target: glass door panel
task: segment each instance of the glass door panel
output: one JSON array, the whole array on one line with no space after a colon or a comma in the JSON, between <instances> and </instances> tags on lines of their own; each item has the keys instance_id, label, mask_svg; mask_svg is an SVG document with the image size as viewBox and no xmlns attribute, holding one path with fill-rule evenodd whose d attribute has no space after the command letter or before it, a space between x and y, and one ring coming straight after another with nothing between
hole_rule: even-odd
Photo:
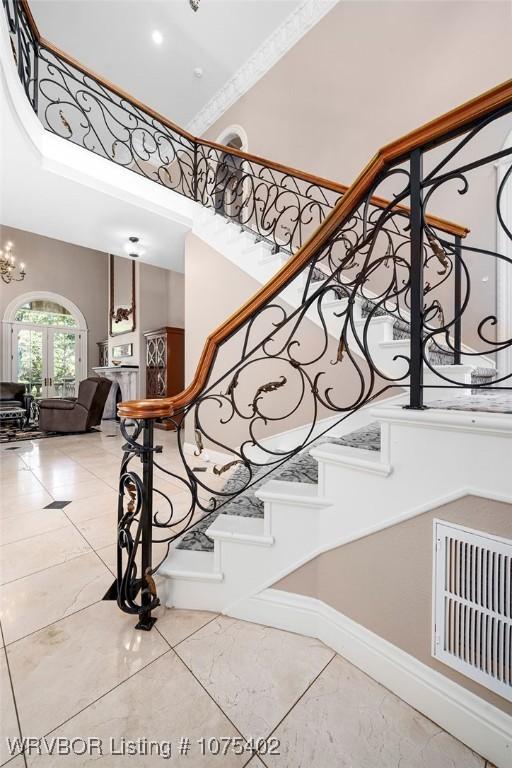
<instances>
[{"instance_id":1,"label":"glass door panel","mask_svg":"<svg viewBox=\"0 0 512 768\"><path fill-rule=\"evenodd\" d=\"M48 394L46 386L47 380L45 368L46 346L46 334L45 329L23 328L17 331L16 348L17 381L25 383L27 392L36 397L44 397Z\"/></svg>"},{"instance_id":2,"label":"glass door panel","mask_svg":"<svg viewBox=\"0 0 512 768\"><path fill-rule=\"evenodd\" d=\"M51 397L75 397L77 387L76 374L77 364L77 334L73 331L54 329L48 329L49 388Z\"/></svg>"}]
</instances>

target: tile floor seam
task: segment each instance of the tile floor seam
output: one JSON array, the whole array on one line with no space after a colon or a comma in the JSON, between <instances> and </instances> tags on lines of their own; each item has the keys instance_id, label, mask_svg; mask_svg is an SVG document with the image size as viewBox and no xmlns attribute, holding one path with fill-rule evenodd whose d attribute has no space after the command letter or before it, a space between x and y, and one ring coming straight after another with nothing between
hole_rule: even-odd
<instances>
[{"instance_id":1,"label":"tile floor seam","mask_svg":"<svg viewBox=\"0 0 512 768\"><path fill-rule=\"evenodd\" d=\"M172 650L194 678L205 692L226 718L236 731L243 739L248 740L248 737L245 736L240 729L232 720L229 715L225 712L220 704L207 689L201 681L187 664L177 651L175 647Z\"/></svg>"},{"instance_id":2,"label":"tile floor seam","mask_svg":"<svg viewBox=\"0 0 512 768\"><path fill-rule=\"evenodd\" d=\"M300 701L316 682L333 661L338 655L335 651L329 660L308 685L305 689L292 705L281 719L276 725L269 733L266 737L267 742L270 738L277 730L284 721L291 713ZM328 648L330 646L325 646Z\"/></svg>"},{"instance_id":3,"label":"tile floor seam","mask_svg":"<svg viewBox=\"0 0 512 768\"><path fill-rule=\"evenodd\" d=\"M40 740L46 738L79 715L91 707L138 674L149 667L156 661L160 659L167 654L173 652L173 649L169 648L165 650L142 667L121 681L89 703L65 719L40 737L39 738ZM60 621L64 621L66 617L63 619L58 620Z\"/></svg>"},{"instance_id":4,"label":"tile floor seam","mask_svg":"<svg viewBox=\"0 0 512 768\"><path fill-rule=\"evenodd\" d=\"M11 691L13 699L13 702L20 739L22 739L23 735L16 697L13 680L11 672L10 664L2 625L0 621L0 633L2 638L3 648L3 653L4 653ZM27 764L26 757L23 749L20 753L23 757L25 768L27 768ZM8 763L20 755L13 755L11 759L6 762Z\"/></svg>"},{"instance_id":5,"label":"tile floor seam","mask_svg":"<svg viewBox=\"0 0 512 768\"><path fill-rule=\"evenodd\" d=\"M218 613L210 619L203 625L199 627L192 632L186 637L181 640L173 646L170 646L174 649L177 648L180 644L184 642L209 624L216 619L222 614Z\"/></svg>"},{"instance_id":6,"label":"tile floor seam","mask_svg":"<svg viewBox=\"0 0 512 768\"><path fill-rule=\"evenodd\" d=\"M5 644L5 648L9 648L16 643L22 640L24 640L32 636L45 629L47 629L60 622L85 610L98 603L102 602L103 598L99 598L98 600L95 600L89 604L62 616L30 632ZM44 570L50 570L55 567L58 567L61 564L56 565Z\"/></svg>"},{"instance_id":7,"label":"tile floor seam","mask_svg":"<svg viewBox=\"0 0 512 768\"><path fill-rule=\"evenodd\" d=\"M56 563L53 565L45 567L29 573L23 575L0 584L0 588L14 583L19 581L29 576L33 576L44 572L54 567L71 561L77 559L85 554L88 554L88 552L82 552L78 554L68 558L60 563ZM50 531L49 533L54 533L54 531ZM43 536L48 534L39 534ZM19 542L13 542L18 544Z\"/></svg>"},{"instance_id":8,"label":"tile floor seam","mask_svg":"<svg viewBox=\"0 0 512 768\"><path fill-rule=\"evenodd\" d=\"M69 518L67 518L64 525L60 525L54 528L39 533L35 533L31 535L25 536L19 539L0 544L0 550L5 547L25 541L29 541L38 537L44 535L58 531L68 527ZM39 512L42 510L34 510L27 513L23 513L18 517L21 517L25 514L32 514L35 512ZM7 519L13 519L11 518L4 518Z\"/></svg>"},{"instance_id":9,"label":"tile floor seam","mask_svg":"<svg viewBox=\"0 0 512 768\"><path fill-rule=\"evenodd\" d=\"M250 768L252 762L253 764L253 761L255 766L256 764L256 760L260 759L259 760L265 768L267 768L266 764L263 761L260 754L258 753L254 753L249 759L242 767L243 768Z\"/></svg>"},{"instance_id":10,"label":"tile floor seam","mask_svg":"<svg viewBox=\"0 0 512 768\"><path fill-rule=\"evenodd\" d=\"M82 538L87 545L88 545L90 549L96 556L105 567L113 574L114 578L116 577L112 570L102 558L96 550L91 544L80 529L78 527L74 521L70 518L66 512L66 508L64 508L61 510L66 517L69 522ZM50 494L54 500L56 499Z\"/></svg>"}]
</instances>

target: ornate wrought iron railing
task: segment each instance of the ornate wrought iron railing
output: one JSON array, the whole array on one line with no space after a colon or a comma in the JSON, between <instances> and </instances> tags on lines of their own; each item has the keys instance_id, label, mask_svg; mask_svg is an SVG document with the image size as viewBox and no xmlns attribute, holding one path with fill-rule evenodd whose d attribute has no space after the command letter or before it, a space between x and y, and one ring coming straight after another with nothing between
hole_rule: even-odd
<instances>
[{"instance_id":1,"label":"ornate wrought iron railing","mask_svg":"<svg viewBox=\"0 0 512 768\"><path fill-rule=\"evenodd\" d=\"M47 130L79 146L202 204L270 243L275 250L296 251L325 219L347 188L343 185L243 152L195 137L92 71L42 37L32 16L27 0L3 0L13 54L17 64L20 79L34 110ZM463 236L465 229L449 223L438 221L450 231L457 228Z\"/></svg>"},{"instance_id":2,"label":"ornate wrought iron railing","mask_svg":"<svg viewBox=\"0 0 512 768\"><path fill-rule=\"evenodd\" d=\"M169 546L226 508L228 504L304 449L325 432L367 404L397 388L409 393L409 407L420 409L428 389L492 391L496 397L511 389L512 371L500 365L501 355L512 346L512 329L501 326L494 307L494 293L482 291L482 278L512 267L512 258L495 243L495 224L509 243L512 239L510 211L504 209L505 189L511 182L512 148L501 145L512 126L512 81L485 94L380 150L349 189L341 191L338 200L323 196L326 187L304 174L293 175L273 164L191 138L194 160L176 175L176 190L187 195L191 178L194 198L296 253L252 299L208 337L192 383L174 398L125 402L118 407L125 441L119 486L118 575L110 593L122 610L138 616L140 629L152 627L152 611L159 601L153 577L162 557L152 558L155 545ZM154 441L154 422L159 417L175 422L181 469L172 468ZM374 328L383 314L394 320L398 351L385 364L373 340ZM498 359L494 381L470 377L471 363ZM471 227L471 232L431 216L431 206L457 212ZM223 455L223 464L204 474L196 467L203 448ZM294 446L277 451L269 438L298 426ZM490 183L495 162L511 160L497 187ZM157 488L155 470L176 489L167 493ZM282 201L298 178L302 179L282 216ZM266 197L268 167L282 175L268 176L273 196ZM186 441L195 443L195 458L185 451ZM300 301L290 301L291 293L300 289ZM243 204L246 188L253 204ZM41 105L37 109L47 109L48 90ZM34 79L26 76L25 89Z\"/></svg>"},{"instance_id":3,"label":"ornate wrought iron railing","mask_svg":"<svg viewBox=\"0 0 512 768\"><path fill-rule=\"evenodd\" d=\"M425 392L470 389L497 397L512 389L512 370L498 368L493 381L475 376L475 362L495 360L512 345L512 329L499 326L492 295L481 295L481 274L491 274L498 263L512 270L511 256L496 248L493 225L498 222L510 242L512 211L504 210L505 186L512 183L512 148L501 146L512 126L512 81L382 149L311 238L266 286L208 339L193 382L182 394L168 400L121 403L119 415L135 420L135 427L122 426L126 441L120 481L119 520L119 574L113 591L122 610L137 613L141 629L152 626L151 610L159 603L152 577L160 562L152 562L149 542L171 545L227 508L228 504L316 440L327 430L367 404L399 388L409 392L409 408L422 409ZM457 206L473 212L471 234L465 239L438 231L428 220L429 207L441 196L447 209ZM153 420L159 416L175 422L182 470L167 468L153 444ZM377 319L384 314L394 319L399 350L385 365L372 338ZM185 441L195 441L195 457L205 448L225 455L225 464L209 473L197 472L197 459L185 452ZM161 495L153 485L152 465L187 493ZM278 451L267 438L301 425L294 446ZM498 187L489 184L489 174L497 160L511 160ZM293 309L289 291L301 284L302 298ZM383 191L394 201L376 206L376 194ZM136 471L138 457L144 465L143 477ZM461 327L472 345L462 343Z\"/></svg>"}]
</instances>

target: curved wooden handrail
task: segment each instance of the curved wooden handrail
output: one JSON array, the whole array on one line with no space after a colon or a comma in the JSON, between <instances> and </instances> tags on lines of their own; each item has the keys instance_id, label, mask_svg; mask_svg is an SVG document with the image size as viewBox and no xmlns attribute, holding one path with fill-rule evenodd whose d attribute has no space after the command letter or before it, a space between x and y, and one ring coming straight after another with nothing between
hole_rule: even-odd
<instances>
[{"instance_id":1,"label":"curved wooden handrail","mask_svg":"<svg viewBox=\"0 0 512 768\"><path fill-rule=\"evenodd\" d=\"M343 195L348 191L348 186L274 161L211 141L194 136L164 116L131 95L110 81L86 66L42 36L32 14L28 0L19 0L26 14L28 22L35 39L40 46L45 48L70 65L98 82L124 100L132 104L145 113L192 143L209 147L223 153L227 152L231 155L237 156L255 164L270 168L276 171L302 180L309 184L325 188ZM456 223L428 214L427 221L434 228L454 236L466 237L470 229ZM389 201L376 195L371 201L375 207L384 208L389 205ZM409 213L409 207L402 205L396 205L395 210L403 210L405 215Z\"/></svg>"},{"instance_id":2,"label":"curved wooden handrail","mask_svg":"<svg viewBox=\"0 0 512 768\"><path fill-rule=\"evenodd\" d=\"M122 402L117 409L120 416L138 419L171 416L177 411L189 405L200 392L206 383L220 345L239 328L268 301L274 298L305 266L314 255L327 244L330 238L350 216L371 188L380 173L388 166L407 156L412 150L426 147L453 137L461 133L476 120L482 118L507 105L512 105L512 83L511 79L433 120L380 149L359 175L323 223L310 238L266 284L235 313L222 324L207 338L193 380L189 386L178 395L158 400L140 400Z\"/></svg>"}]
</instances>

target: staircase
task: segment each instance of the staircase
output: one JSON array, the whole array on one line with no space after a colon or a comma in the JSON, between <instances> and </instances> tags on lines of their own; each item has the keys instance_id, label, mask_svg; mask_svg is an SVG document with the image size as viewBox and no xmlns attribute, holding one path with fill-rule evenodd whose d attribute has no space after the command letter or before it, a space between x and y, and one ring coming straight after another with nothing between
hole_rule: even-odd
<instances>
[{"instance_id":1,"label":"staircase","mask_svg":"<svg viewBox=\"0 0 512 768\"><path fill-rule=\"evenodd\" d=\"M259 291L208 337L194 377L185 390L172 398L126 402L119 405L125 443L119 483L119 573L110 593L124 611L139 616L138 628L152 629L152 610L160 603L236 612L237 605L319 552L432 508L447 499L469 492L510 499L504 446L511 433L509 392L512 372L499 369L500 352L512 345L512 329L498 326L494 305L481 305L472 275L472 258L488 259L490 274L503 259L479 221L490 209L509 239L512 234L501 188L486 201L470 175L512 152L496 146L487 155L475 139L485 127L506 125L512 111L512 81L497 87L381 149L350 187L195 137L92 72L41 37L26 1L5 0L1 43L4 74L14 109L39 120L39 143L53 150L51 173L68 177L96 194L116 197L116 178L124 201L133 201L134 188L158 190L151 206L173 209L168 222L192 230L259 283ZM174 420L182 470L171 475L190 499L183 512L171 497L155 497L159 451L154 438L155 419ZM458 223L437 217L430 209L438 191L444 192L443 209L450 212L462 195L476 195L477 220ZM197 472L188 449L194 442L196 456L204 450L221 458L225 466L204 474ZM163 580L158 596L153 581L152 542L167 540L170 552L158 571ZM109 167L109 184L94 190L89 165L99 176ZM220 491L216 475L225 473L226 481ZM465 338L477 339L474 348L464 343Z\"/></svg>"},{"instance_id":2,"label":"staircase","mask_svg":"<svg viewBox=\"0 0 512 768\"><path fill-rule=\"evenodd\" d=\"M290 460L284 469L256 481L250 490L227 504L218 516L213 516L182 538L159 569L163 598L168 606L214 610L246 618L245 601L322 552L352 541L468 494L503 500L512 498L508 450L512 436L512 397L502 398L486 395L472 403L478 411L466 411L460 400L441 402L425 411L407 412L398 404L378 406L370 410L370 424L337 438L320 439L307 451ZM485 452L480 451L485 438Z\"/></svg>"}]
</instances>

